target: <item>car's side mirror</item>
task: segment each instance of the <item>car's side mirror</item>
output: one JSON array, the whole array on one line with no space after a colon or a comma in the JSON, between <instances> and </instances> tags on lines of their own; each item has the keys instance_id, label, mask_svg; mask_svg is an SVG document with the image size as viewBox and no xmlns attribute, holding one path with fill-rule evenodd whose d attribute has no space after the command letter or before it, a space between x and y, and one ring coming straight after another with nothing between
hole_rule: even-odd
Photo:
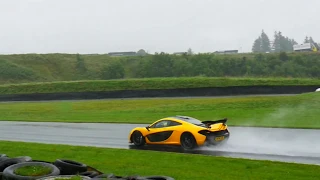
<instances>
[{"instance_id":1,"label":"car's side mirror","mask_svg":"<svg viewBox=\"0 0 320 180\"><path fill-rule=\"evenodd\" d=\"M147 126L146 128L149 132L150 131L149 128L151 127Z\"/></svg>"}]
</instances>

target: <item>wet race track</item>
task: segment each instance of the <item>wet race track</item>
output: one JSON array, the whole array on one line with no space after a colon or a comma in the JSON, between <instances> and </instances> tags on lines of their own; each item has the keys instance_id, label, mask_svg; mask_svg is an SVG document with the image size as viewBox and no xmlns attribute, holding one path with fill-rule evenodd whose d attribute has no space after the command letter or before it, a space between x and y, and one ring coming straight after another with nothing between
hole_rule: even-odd
<instances>
[{"instance_id":1,"label":"wet race track","mask_svg":"<svg viewBox=\"0 0 320 180\"><path fill-rule=\"evenodd\" d=\"M320 130L292 129L266 128L229 127L231 135L227 144L221 147L203 147L189 153L242 158L291 162L320 165ZM135 148L128 143L128 134L131 129L137 126L145 127L147 124L106 124L84 123L44 123L22 122L10 122L2 121L0 124L0 140L35 142L55 144L81 145L88 146L119 148L129 149L130 148ZM180 152L179 148L165 147L151 147L147 146L143 149L149 150L164 151Z\"/></svg>"}]
</instances>

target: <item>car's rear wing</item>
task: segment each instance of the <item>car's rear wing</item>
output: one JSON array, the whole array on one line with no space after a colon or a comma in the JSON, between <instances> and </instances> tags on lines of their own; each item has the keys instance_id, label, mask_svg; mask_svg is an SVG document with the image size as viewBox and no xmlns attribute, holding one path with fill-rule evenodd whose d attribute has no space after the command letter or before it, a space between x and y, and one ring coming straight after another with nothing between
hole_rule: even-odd
<instances>
[{"instance_id":1,"label":"car's rear wing","mask_svg":"<svg viewBox=\"0 0 320 180\"><path fill-rule=\"evenodd\" d=\"M214 120L202 121L203 124L209 125L208 126L213 124L222 123L225 125L227 121L227 118L223 118L225 119L216 120L212 121Z\"/></svg>"}]
</instances>

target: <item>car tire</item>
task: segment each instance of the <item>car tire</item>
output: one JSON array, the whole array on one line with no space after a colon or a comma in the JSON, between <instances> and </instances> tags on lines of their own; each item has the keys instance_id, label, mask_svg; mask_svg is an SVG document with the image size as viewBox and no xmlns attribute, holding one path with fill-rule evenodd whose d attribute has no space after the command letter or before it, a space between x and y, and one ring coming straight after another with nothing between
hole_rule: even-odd
<instances>
[{"instance_id":1,"label":"car tire","mask_svg":"<svg viewBox=\"0 0 320 180\"><path fill-rule=\"evenodd\" d=\"M184 150L191 150L197 147L197 143L196 140L192 134L188 132L184 132L181 136L180 138L180 142L181 146Z\"/></svg>"},{"instance_id":2,"label":"car tire","mask_svg":"<svg viewBox=\"0 0 320 180\"><path fill-rule=\"evenodd\" d=\"M0 172L3 172L3 170L12 165L24 162L28 162L32 160L32 158L28 156L22 156L14 158L9 158L2 161L0 161Z\"/></svg>"},{"instance_id":3,"label":"car tire","mask_svg":"<svg viewBox=\"0 0 320 180\"><path fill-rule=\"evenodd\" d=\"M10 158L5 154L0 154L0 162L6 160ZM0 179L1 180L1 177Z\"/></svg>"},{"instance_id":4,"label":"car tire","mask_svg":"<svg viewBox=\"0 0 320 180\"><path fill-rule=\"evenodd\" d=\"M98 172L92 171L88 171L84 172L78 174L82 176L86 176L92 178L93 178L99 175Z\"/></svg>"},{"instance_id":5,"label":"car tire","mask_svg":"<svg viewBox=\"0 0 320 180\"><path fill-rule=\"evenodd\" d=\"M140 147L145 145L145 139L141 132L139 131L134 131L132 135L131 139L135 146L136 146Z\"/></svg>"},{"instance_id":6,"label":"car tire","mask_svg":"<svg viewBox=\"0 0 320 180\"><path fill-rule=\"evenodd\" d=\"M0 162L5 160L10 159L9 157L0 157ZM0 178L0 180L1 180L1 179Z\"/></svg>"},{"instance_id":7,"label":"car tire","mask_svg":"<svg viewBox=\"0 0 320 180\"><path fill-rule=\"evenodd\" d=\"M57 159L53 164L59 168L60 170L60 175L73 175L85 172L87 171L87 165L82 163L71 160L67 160Z\"/></svg>"},{"instance_id":8,"label":"car tire","mask_svg":"<svg viewBox=\"0 0 320 180\"><path fill-rule=\"evenodd\" d=\"M49 163L37 162L24 162L20 163L14 164L6 168L3 172L3 179L6 180L33 180L49 176L53 176L58 175L60 174L60 170L54 165ZM28 166L36 166L34 165L39 165L51 168L51 172L48 174L40 176L23 176L15 174L15 170L21 167Z\"/></svg>"}]
</instances>

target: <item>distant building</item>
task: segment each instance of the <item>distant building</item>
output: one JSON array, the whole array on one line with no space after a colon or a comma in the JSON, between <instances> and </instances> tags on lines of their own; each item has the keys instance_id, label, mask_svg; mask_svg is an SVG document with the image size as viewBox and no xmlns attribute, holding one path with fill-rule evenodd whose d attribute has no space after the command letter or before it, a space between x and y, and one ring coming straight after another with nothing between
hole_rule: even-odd
<instances>
[{"instance_id":1,"label":"distant building","mask_svg":"<svg viewBox=\"0 0 320 180\"><path fill-rule=\"evenodd\" d=\"M176 55L180 55L189 54L186 52L175 52L172 54Z\"/></svg>"},{"instance_id":2,"label":"distant building","mask_svg":"<svg viewBox=\"0 0 320 180\"><path fill-rule=\"evenodd\" d=\"M238 50L225 50L223 51L216 51L213 53L218 54L237 54L238 52Z\"/></svg>"},{"instance_id":3,"label":"distant building","mask_svg":"<svg viewBox=\"0 0 320 180\"><path fill-rule=\"evenodd\" d=\"M299 52L305 52L312 51L316 52L314 51L319 51L319 46L318 44L310 43L305 43L303 44L294 45L293 47L294 51Z\"/></svg>"},{"instance_id":4,"label":"distant building","mask_svg":"<svg viewBox=\"0 0 320 180\"><path fill-rule=\"evenodd\" d=\"M140 49L140 50L136 52L132 51L124 52L111 52L107 54L110 56L144 56L149 54L143 49Z\"/></svg>"},{"instance_id":5,"label":"distant building","mask_svg":"<svg viewBox=\"0 0 320 180\"><path fill-rule=\"evenodd\" d=\"M107 54L110 56L137 56L137 53L132 51L133 52L111 52Z\"/></svg>"}]
</instances>

